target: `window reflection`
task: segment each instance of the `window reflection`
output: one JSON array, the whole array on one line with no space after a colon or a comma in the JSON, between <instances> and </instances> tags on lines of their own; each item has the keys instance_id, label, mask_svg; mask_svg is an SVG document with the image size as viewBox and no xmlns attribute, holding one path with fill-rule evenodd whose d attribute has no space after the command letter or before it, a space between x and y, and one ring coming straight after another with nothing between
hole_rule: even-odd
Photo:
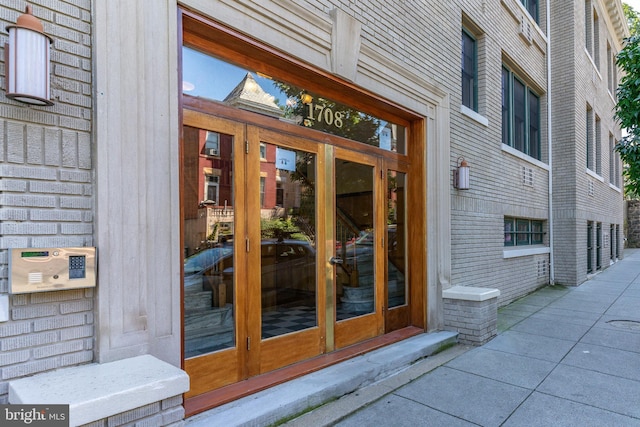
<instances>
[{"instance_id":1,"label":"window reflection","mask_svg":"<svg viewBox=\"0 0 640 427\"><path fill-rule=\"evenodd\" d=\"M374 227L374 167L340 159L335 160L335 173L336 193L335 198L336 220L336 254L344 261L336 267L336 320L343 320L373 312L375 308L375 281L376 231Z\"/></svg>"},{"instance_id":2,"label":"window reflection","mask_svg":"<svg viewBox=\"0 0 640 427\"><path fill-rule=\"evenodd\" d=\"M184 175L184 185L181 197L184 210L184 321L185 357L191 357L235 346L233 267L233 235L234 227L232 179L233 167L232 157L233 136L186 126L183 131Z\"/></svg>"},{"instance_id":3,"label":"window reflection","mask_svg":"<svg viewBox=\"0 0 640 427\"><path fill-rule=\"evenodd\" d=\"M339 136L401 154L406 154L406 131L404 127L367 114L314 93L310 93L305 89L246 70L185 46L183 52L183 94L201 97L221 102L234 107L251 111L302 126Z\"/></svg>"},{"instance_id":4,"label":"window reflection","mask_svg":"<svg viewBox=\"0 0 640 427\"><path fill-rule=\"evenodd\" d=\"M261 196L262 207L260 216L261 230L261 258L262 338L269 338L317 326L316 234L316 156L311 153L280 147L273 144L262 143L264 157L260 164Z\"/></svg>"},{"instance_id":5,"label":"window reflection","mask_svg":"<svg viewBox=\"0 0 640 427\"><path fill-rule=\"evenodd\" d=\"M406 244L406 174L394 171L387 171L387 204L388 208L387 223L387 268L388 300L387 304L389 308L406 304L406 275L407 267Z\"/></svg>"}]
</instances>

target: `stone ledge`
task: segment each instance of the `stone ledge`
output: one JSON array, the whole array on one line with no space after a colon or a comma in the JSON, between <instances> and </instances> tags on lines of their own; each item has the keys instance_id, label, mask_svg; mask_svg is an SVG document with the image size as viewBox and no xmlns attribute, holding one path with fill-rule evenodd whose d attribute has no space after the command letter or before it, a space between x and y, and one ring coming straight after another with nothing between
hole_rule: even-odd
<instances>
[{"instance_id":1,"label":"stone ledge","mask_svg":"<svg viewBox=\"0 0 640 427\"><path fill-rule=\"evenodd\" d=\"M144 355L102 364L82 365L39 374L9 382L9 404L70 404L70 425L75 426L85 424L175 396L180 395L189 390L189 378L185 372L150 355Z\"/></svg>"},{"instance_id":2,"label":"stone ledge","mask_svg":"<svg viewBox=\"0 0 640 427\"><path fill-rule=\"evenodd\" d=\"M455 286L442 291L442 297L448 299L475 301L485 301L500 296L500 290L491 288L486 288L462 286Z\"/></svg>"}]
</instances>

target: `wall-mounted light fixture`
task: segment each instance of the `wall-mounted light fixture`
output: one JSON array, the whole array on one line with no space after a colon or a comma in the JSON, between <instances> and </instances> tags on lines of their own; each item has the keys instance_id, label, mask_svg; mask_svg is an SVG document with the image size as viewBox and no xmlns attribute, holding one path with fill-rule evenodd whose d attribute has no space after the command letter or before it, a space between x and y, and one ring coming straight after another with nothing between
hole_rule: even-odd
<instances>
[{"instance_id":1,"label":"wall-mounted light fixture","mask_svg":"<svg viewBox=\"0 0 640 427\"><path fill-rule=\"evenodd\" d=\"M456 168L453 172L453 184L456 189L461 190L469 190L469 173L470 169L466 161L463 157L459 157L457 162L458 164Z\"/></svg>"},{"instance_id":2,"label":"wall-mounted light fixture","mask_svg":"<svg viewBox=\"0 0 640 427\"><path fill-rule=\"evenodd\" d=\"M6 96L20 102L34 105L47 106L54 105L50 98L50 54L49 49L53 39L44 33L42 24L32 13L31 6L27 6L25 13L18 18L16 24L5 27L9 33L9 43L5 44Z\"/></svg>"}]
</instances>

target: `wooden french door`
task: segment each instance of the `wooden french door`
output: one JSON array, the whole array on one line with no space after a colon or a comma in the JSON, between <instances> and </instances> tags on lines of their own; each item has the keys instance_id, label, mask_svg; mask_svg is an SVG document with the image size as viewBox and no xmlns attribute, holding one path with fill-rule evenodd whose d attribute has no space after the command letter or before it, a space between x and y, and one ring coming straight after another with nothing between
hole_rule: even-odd
<instances>
[{"instance_id":1,"label":"wooden french door","mask_svg":"<svg viewBox=\"0 0 640 427\"><path fill-rule=\"evenodd\" d=\"M333 158L333 188L334 199L332 205L335 222L333 235L336 249L335 264L332 287L335 291L334 308L333 312L335 325L334 346L338 349L380 335L384 332L383 316L384 306L384 257L384 203L382 187L381 158L336 147Z\"/></svg>"},{"instance_id":2,"label":"wooden french door","mask_svg":"<svg viewBox=\"0 0 640 427\"><path fill-rule=\"evenodd\" d=\"M325 280L322 267L326 256L325 243L326 239L320 226L325 221L326 209L322 201L326 190L321 145L315 142L254 126L248 126L248 167L246 176L247 196L248 276L248 336L252 344L248 356L248 376L254 376L313 357L325 352Z\"/></svg>"},{"instance_id":3,"label":"wooden french door","mask_svg":"<svg viewBox=\"0 0 640 427\"><path fill-rule=\"evenodd\" d=\"M183 164L182 202L185 250L184 293L184 365L191 378L191 388L186 397L194 396L325 353L326 301L325 271L326 239L321 224L325 222L324 194L326 181L322 145L297 137L185 109L182 152Z\"/></svg>"},{"instance_id":4,"label":"wooden french door","mask_svg":"<svg viewBox=\"0 0 640 427\"><path fill-rule=\"evenodd\" d=\"M182 209L185 258L184 269L184 366L191 378L191 389L185 397L195 396L360 342L408 325L405 207L404 184L408 175L401 165L390 163L383 157L312 140L300 136L185 109L183 118L182 169Z\"/></svg>"}]
</instances>

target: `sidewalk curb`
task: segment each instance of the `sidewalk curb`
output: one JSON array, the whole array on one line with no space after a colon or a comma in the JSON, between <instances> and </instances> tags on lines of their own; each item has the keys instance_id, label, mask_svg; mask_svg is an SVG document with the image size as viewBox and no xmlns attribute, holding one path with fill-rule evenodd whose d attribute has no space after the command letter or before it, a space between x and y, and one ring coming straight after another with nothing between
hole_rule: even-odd
<instances>
[{"instance_id":1,"label":"sidewalk curb","mask_svg":"<svg viewBox=\"0 0 640 427\"><path fill-rule=\"evenodd\" d=\"M448 349L419 361L403 370L397 373L342 397L332 402L328 403L283 424L275 424L284 427L318 427L331 426L353 413L418 378L468 351L475 347L457 344Z\"/></svg>"}]
</instances>

